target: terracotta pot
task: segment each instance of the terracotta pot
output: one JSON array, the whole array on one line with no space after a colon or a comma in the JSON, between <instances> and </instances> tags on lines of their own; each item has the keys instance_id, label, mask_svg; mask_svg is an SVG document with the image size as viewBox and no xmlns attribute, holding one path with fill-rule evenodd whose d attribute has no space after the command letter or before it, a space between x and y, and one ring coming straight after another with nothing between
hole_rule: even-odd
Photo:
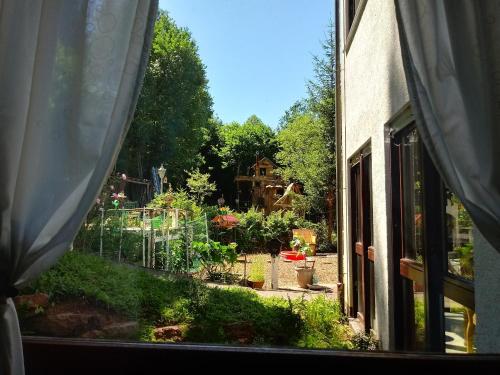
<instances>
[{"instance_id":1,"label":"terracotta pot","mask_svg":"<svg viewBox=\"0 0 500 375\"><path fill-rule=\"evenodd\" d=\"M264 285L265 281L249 281L252 288L255 289L262 289L263 285Z\"/></svg>"},{"instance_id":2,"label":"terracotta pot","mask_svg":"<svg viewBox=\"0 0 500 375\"><path fill-rule=\"evenodd\" d=\"M306 289L308 288L308 284L312 284L313 275L315 270L313 268L295 267L297 278L298 285L302 288Z\"/></svg>"}]
</instances>

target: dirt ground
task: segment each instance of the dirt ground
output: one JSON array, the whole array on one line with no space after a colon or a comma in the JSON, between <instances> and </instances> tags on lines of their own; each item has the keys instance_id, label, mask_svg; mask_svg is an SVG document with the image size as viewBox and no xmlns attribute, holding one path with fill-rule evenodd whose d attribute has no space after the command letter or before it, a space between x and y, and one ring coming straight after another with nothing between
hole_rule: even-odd
<instances>
[{"instance_id":1,"label":"dirt ground","mask_svg":"<svg viewBox=\"0 0 500 375\"><path fill-rule=\"evenodd\" d=\"M313 257L315 261L314 265L315 271L314 282L317 284L331 288L335 288L337 281L337 254L318 254L317 256ZM299 289L294 268L295 263L303 264L303 261L291 262L293 261L286 261L278 256L277 261L279 272L279 289ZM244 272L245 258L241 255L233 268L233 272L242 276L243 277ZM269 290L271 286L271 257L269 254L269 259L266 268L266 280L263 289L265 290ZM247 276L252 266L252 260L258 255L254 254L246 255L247 261ZM308 262L308 267L312 264Z\"/></svg>"}]
</instances>

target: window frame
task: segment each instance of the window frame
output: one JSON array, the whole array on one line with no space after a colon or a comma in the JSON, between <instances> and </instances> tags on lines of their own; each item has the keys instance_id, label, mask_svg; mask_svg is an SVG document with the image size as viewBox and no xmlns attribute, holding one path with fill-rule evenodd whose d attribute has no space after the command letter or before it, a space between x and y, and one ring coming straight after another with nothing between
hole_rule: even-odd
<instances>
[{"instance_id":1,"label":"window frame","mask_svg":"<svg viewBox=\"0 0 500 375\"><path fill-rule=\"evenodd\" d=\"M394 312L396 335L396 347L400 349L408 349L408 337L403 336L402 332L411 332L413 328L409 326L409 318L404 316L408 308L399 296L404 296L407 292L404 279L425 285L425 316L426 350L437 352L445 352L445 321L444 298L446 297L455 301L470 309L474 310L474 288L472 283L450 274L447 269L446 208L446 197L444 184L423 144L421 144L422 154L423 207L422 211L423 233L423 263L405 257L405 236L404 223L405 217L403 169L403 158L401 149L398 145L403 137L411 131L416 128L413 118L407 116L405 125L394 130L391 135L391 165L392 195L393 239L394 285L396 304ZM432 214L426 214L426 207L432 207Z\"/></svg>"},{"instance_id":2,"label":"window frame","mask_svg":"<svg viewBox=\"0 0 500 375\"><path fill-rule=\"evenodd\" d=\"M360 22L361 18L367 3L367 0L344 0L344 18L345 48L344 46L345 53L348 53L353 40Z\"/></svg>"}]
</instances>

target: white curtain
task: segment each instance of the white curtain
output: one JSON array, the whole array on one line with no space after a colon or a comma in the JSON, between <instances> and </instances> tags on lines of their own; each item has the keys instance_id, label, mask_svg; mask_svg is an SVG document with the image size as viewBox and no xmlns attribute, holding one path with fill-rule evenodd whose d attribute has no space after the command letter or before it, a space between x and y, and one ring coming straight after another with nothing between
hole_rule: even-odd
<instances>
[{"instance_id":1,"label":"white curtain","mask_svg":"<svg viewBox=\"0 0 500 375\"><path fill-rule=\"evenodd\" d=\"M500 2L491 0L396 0L396 4L403 59L412 107L416 116L418 129L424 143L441 175L447 184L459 197L469 212L478 229L494 248L500 251L500 12Z\"/></svg>"},{"instance_id":2,"label":"white curtain","mask_svg":"<svg viewBox=\"0 0 500 375\"><path fill-rule=\"evenodd\" d=\"M147 62L157 6L157 0L0 0L0 257L0 374L24 374L22 348L17 316L12 299L17 289L52 265L70 246L87 212L93 203L115 160L133 115Z\"/></svg>"}]
</instances>

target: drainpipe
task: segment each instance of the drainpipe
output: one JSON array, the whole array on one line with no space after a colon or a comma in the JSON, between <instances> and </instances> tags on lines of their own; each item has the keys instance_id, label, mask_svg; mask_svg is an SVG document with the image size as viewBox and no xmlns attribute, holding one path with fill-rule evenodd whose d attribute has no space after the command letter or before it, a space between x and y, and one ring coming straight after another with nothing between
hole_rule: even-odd
<instances>
[{"instance_id":1,"label":"drainpipe","mask_svg":"<svg viewBox=\"0 0 500 375\"><path fill-rule=\"evenodd\" d=\"M338 279L337 286L338 294L341 310L345 312L344 299L343 270L343 228L344 224L342 215L343 209L343 197L342 192L343 184L342 141L342 134L341 130L342 122L341 87L340 72L339 63L340 59L339 38L339 10L340 12L339 0L335 0L335 46L336 64L335 111L336 163L336 218L338 266Z\"/></svg>"}]
</instances>

